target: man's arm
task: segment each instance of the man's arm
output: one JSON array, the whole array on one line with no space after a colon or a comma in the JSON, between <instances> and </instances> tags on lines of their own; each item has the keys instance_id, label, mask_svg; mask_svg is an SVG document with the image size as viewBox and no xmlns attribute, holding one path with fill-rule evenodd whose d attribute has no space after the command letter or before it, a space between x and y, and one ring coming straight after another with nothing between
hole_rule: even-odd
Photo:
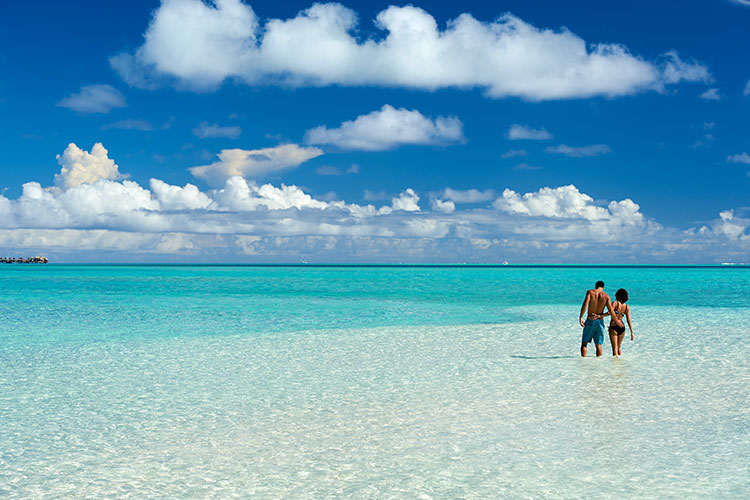
<instances>
[{"instance_id":1,"label":"man's arm","mask_svg":"<svg viewBox=\"0 0 750 500\"><path fill-rule=\"evenodd\" d=\"M587 291L586 295L581 308L579 318L579 322L582 327L586 325L585 324L583 320L583 316L587 308L590 301L591 295L590 291Z\"/></svg>"},{"instance_id":2,"label":"man's arm","mask_svg":"<svg viewBox=\"0 0 750 500\"><path fill-rule=\"evenodd\" d=\"M605 304L607 310L608 310L613 322L614 322L620 326L621 322L618 318L618 317L612 307L611 299L607 296Z\"/></svg>"}]
</instances>

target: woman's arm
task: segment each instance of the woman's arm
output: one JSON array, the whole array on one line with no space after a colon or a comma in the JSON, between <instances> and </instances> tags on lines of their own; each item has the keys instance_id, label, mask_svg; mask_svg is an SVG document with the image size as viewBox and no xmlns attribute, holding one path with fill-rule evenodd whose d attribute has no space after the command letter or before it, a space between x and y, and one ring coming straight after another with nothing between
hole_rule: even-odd
<instances>
[{"instance_id":1,"label":"woman's arm","mask_svg":"<svg viewBox=\"0 0 750 500\"><path fill-rule=\"evenodd\" d=\"M634 339L634 335L630 314L630 309L628 305L625 313L628 325L631 332L631 341L635 340Z\"/></svg>"}]
</instances>

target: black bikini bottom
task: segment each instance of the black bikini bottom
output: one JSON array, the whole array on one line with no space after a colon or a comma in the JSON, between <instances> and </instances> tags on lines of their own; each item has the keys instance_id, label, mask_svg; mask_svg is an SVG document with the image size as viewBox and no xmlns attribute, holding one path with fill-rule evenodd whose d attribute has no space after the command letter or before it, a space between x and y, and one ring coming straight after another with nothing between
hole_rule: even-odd
<instances>
[{"instance_id":1,"label":"black bikini bottom","mask_svg":"<svg viewBox=\"0 0 750 500\"><path fill-rule=\"evenodd\" d=\"M623 325L624 326L611 325L609 328L610 331L614 331L615 332L619 335L623 335L625 332L625 326Z\"/></svg>"}]
</instances>

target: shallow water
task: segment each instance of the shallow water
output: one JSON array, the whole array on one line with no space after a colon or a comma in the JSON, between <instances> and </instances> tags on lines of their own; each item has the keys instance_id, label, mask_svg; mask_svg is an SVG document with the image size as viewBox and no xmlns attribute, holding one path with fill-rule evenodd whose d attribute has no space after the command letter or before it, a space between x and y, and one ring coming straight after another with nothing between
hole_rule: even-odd
<instances>
[{"instance_id":1,"label":"shallow water","mask_svg":"<svg viewBox=\"0 0 750 500\"><path fill-rule=\"evenodd\" d=\"M4 294L0 341L0 497L8 498L471 498L746 497L749 491L749 363L741 341L750 273L737 269L435 268L312 268L48 266L31 267L0 268L0 289ZM630 290L637 340L624 342L622 359L577 356L580 333L576 323L583 291L598 277Z\"/></svg>"}]
</instances>

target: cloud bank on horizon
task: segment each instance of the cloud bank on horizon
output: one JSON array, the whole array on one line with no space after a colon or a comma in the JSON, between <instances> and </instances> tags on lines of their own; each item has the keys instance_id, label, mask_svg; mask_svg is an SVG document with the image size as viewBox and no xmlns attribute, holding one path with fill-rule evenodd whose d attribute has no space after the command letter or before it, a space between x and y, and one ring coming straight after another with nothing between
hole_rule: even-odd
<instances>
[{"instance_id":1,"label":"cloud bank on horizon","mask_svg":"<svg viewBox=\"0 0 750 500\"><path fill-rule=\"evenodd\" d=\"M489 98L514 96L533 101L603 96L614 97L646 91L663 91L666 86L685 81L709 83L714 80L706 66L696 61L685 61L673 50L665 52L659 61L648 61L630 52L624 45L613 43L588 43L567 29L540 29L509 13L492 22L483 22L466 13L448 22L446 29L440 30L434 17L421 8L391 6L377 14L374 25L385 34L381 39L358 40L355 34L359 18L354 11L338 3L316 3L289 20L269 19L263 24L251 6L239 0L217 0L211 5L199 0L162 0L144 35L144 43L133 53L124 52L110 58L111 65L130 86L152 88L174 82L177 86L198 91L212 91L229 78L250 85L274 84L291 87L336 85L398 87L428 90L447 88L481 88Z\"/></svg>"},{"instance_id":2,"label":"cloud bank on horizon","mask_svg":"<svg viewBox=\"0 0 750 500\"><path fill-rule=\"evenodd\" d=\"M685 231L664 227L640 212L639 204L628 198L601 205L572 185L542 188L524 195L506 187L498 197L494 190L459 190L448 188L430 195L430 211L415 190L407 187L387 204L379 206L316 199L296 185L259 184L240 175L226 176L222 185L203 192L195 185L176 186L152 177L148 188L126 179L101 143L95 144L90 153L71 143L58 158L60 169L55 186L44 187L38 182L25 183L21 197L12 200L0 195L0 246L33 252L42 249L69 256L92 251L200 260L213 259L218 255L231 260L268 260L295 261L302 258L320 261L390 261L395 254L405 261L498 261L502 260L556 262L575 248L576 258L600 263L616 255L621 259L658 261L671 258L677 250L686 262L701 256L742 257L750 248L750 218L739 217L733 210L722 211L714 222ZM628 233L627 244L622 243L623 230Z\"/></svg>"},{"instance_id":3,"label":"cloud bank on horizon","mask_svg":"<svg viewBox=\"0 0 750 500\"><path fill-rule=\"evenodd\" d=\"M692 168L719 167L745 176L750 159L747 141L726 139L731 125L719 115L695 113L750 103L750 80L745 72L730 85L722 68L715 66L718 83L706 64L668 46L651 48L649 57L635 53L653 40L600 41L558 25L546 25L508 13L487 21L466 12L444 23L433 7L390 6L375 14L373 33L355 11L338 3L316 3L288 18L261 18L248 0L161 0L149 19L135 26L132 49L99 61L110 74L114 68L123 90L84 76L49 101L64 120L47 138L76 123L48 157L58 165L52 185L16 176L12 189L0 191L0 249L9 253L44 254L70 260L146 260L294 262L472 262L709 263L746 261L750 246L750 209L739 199L706 202L707 212L675 222L651 215L652 195L620 178L627 195L596 193L596 182L584 185L580 172L628 172L633 165L650 177L666 154L676 166L679 153L651 154L679 133L661 135L657 114L685 121L692 134L682 149L693 155L723 146L713 159L695 159ZM655 144L628 156L633 137ZM122 170L103 144L122 151ZM439 167L422 159L439 151ZM163 170L136 162L152 157ZM168 172L169 158L186 162ZM748 0L729 0L736 5L750 6ZM364 192L362 199L352 195L352 187ZM611 113L599 120L597 107ZM694 83L688 95L679 85ZM732 12L749 12L725 3ZM627 128L647 132L632 136ZM332 190L348 189L343 197Z\"/></svg>"}]
</instances>

